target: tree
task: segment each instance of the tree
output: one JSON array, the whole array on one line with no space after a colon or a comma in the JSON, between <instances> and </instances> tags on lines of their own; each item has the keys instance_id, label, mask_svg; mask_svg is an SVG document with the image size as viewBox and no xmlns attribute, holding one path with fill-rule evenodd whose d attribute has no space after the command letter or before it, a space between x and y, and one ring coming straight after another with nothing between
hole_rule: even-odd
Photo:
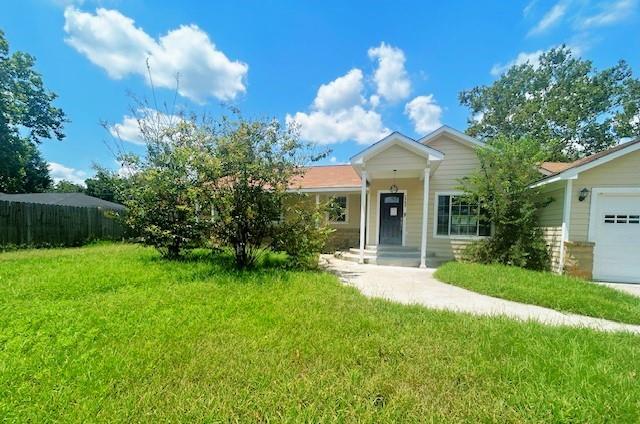
<instances>
[{"instance_id":1,"label":"tree","mask_svg":"<svg viewBox=\"0 0 640 424\"><path fill-rule=\"evenodd\" d=\"M130 179L117 173L96 165L94 168L96 172L94 176L85 180L86 187L85 192L88 195L100 198L111 202L122 203L125 199L127 189L130 184Z\"/></svg>"},{"instance_id":2,"label":"tree","mask_svg":"<svg viewBox=\"0 0 640 424\"><path fill-rule=\"evenodd\" d=\"M497 137L491 141L489 146L477 150L480 165L479 170L462 180L462 186L470 202L479 205L482 218L492 222L493 230L492 237L472 243L465 251L465 257L470 260L483 263L499 263L540 270L549 269L549 253L540 228L538 227L536 214L539 208L546 206L549 202L536 188L531 188L531 184L540 178L539 165L545 158L545 153L541 151L537 142L526 139L515 140L504 137Z\"/></svg>"},{"instance_id":3,"label":"tree","mask_svg":"<svg viewBox=\"0 0 640 424\"><path fill-rule=\"evenodd\" d=\"M82 193L86 190L83 186L66 180L61 180L56 183L51 191L53 192L66 193Z\"/></svg>"},{"instance_id":4,"label":"tree","mask_svg":"<svg viewBox=\"0 0 640 424\"><path fill-rule=\"evenodd\" d=\"M594 68L591 61L578 58L568 47L562 46L543 53L539 58L539 63L528 63L512 66L491 85L478 87L459 93L460 103L470 109L471 114L467 134L489 140L500 135L516 140L526 138L538 141L550 160L571 160L603 150L615 144L619 138L640 135L640 81L633 78L631 68L623 61L610 68L599 71Z\"/></svg>"},{"instance_id":5,"label":"tree","mask_svg":"<svg viewBox=\"0 0 640 424\"><path fill-rule=\"evenodd\" d=\"M185 249L201 245L202 240L208 234L211 218L210 209L203 209L203 205L209 205L209 198L206 194L206 188L201 169L215 168L210 150L211 133L204 127L199 126L194 120L183 119L178 122L168 122L155 132L141 124L141 133L146 142L147 152L144 158L128 157L130 165L138 171L132 175L130 183L125 190L124 204L127 208L125 222L134 234L138 235L142 243L155 247L163 256L174 259L180 257Z\"/></svg>"},{"instance_id":6,"label":"tree","mask_svg":"<svg viewBox=\"0 0 640 424\"><path fill-rule=\"evenodd\" d=\"M44 88L41 75L34 70L35 60L32 56L22 52L9 53L9 45L0 29L0 192L21 192L44 191L51 185L47 166L38 151L37 146L43 139L55 138L60 140L64 137L63 128L66 119L62 110L51 105L57 96Z\"/></svg>"},{"instance_id":7,"label":"tree","mask_svg":"<svg viewBox=\"0 0 640 424\"><path fill-rule=\"evenodd\" d=\"M272 242L280 224L290 182L304 171L304 165L320 158L324 154L314 155L310 145L300 141L295 130L282 128L278 122L273 120L252 121L224 119L219 126L215 139L213 151L218 167L208 169L211 181L211 204L214 210L213 232L214 238L223 244L233 248L237 268L245 268L254 265L262 249L269 246L268 241Z\"/></svg>"}]
</instances>

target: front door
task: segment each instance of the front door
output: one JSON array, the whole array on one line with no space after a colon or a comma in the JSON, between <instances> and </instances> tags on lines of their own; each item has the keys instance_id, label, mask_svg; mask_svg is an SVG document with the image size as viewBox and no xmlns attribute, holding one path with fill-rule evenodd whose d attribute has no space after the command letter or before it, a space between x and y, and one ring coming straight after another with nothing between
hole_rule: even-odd
<instances>
[{"instance_id":1,"label":"front door","mask_svg":"<svg viewBox=\"0 0 640 424\"><path fill-rule=\"evenodd\" d=\"M379 244L384 245L402 245L402 233L404 209L404 193L381 193L380 202L380 229Z\"/></svg>"}]
</instances>

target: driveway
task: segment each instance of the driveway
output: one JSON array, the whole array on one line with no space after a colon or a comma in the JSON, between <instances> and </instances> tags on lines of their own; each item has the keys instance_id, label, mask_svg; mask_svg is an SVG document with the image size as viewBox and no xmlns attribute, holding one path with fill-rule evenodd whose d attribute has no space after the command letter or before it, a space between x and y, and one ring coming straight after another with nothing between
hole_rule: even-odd
<instances>
[{"instance_id":1,"label":"driveway","mask_svg":"<svg viewBox=\"0 0 640 424\"><path fill-rule=\"evenodd\" d=\"M373 265L364 265L338 259L329 255L323 255L327 268L338 275L343 282L357 288L366 296L382 298L404 304L415 304L435 309L469 313L477 315L504 316L524 321L536 321L544 324L583 327L604 331L626 331L640 334L640 326L613 322L608 320L561 312L552 309L500 299L484 295L438 281L433 276L434 269L426 269Z\"/></svg>"},{"instance_id":2,"label":"driveway","mask_svg":"<svg viewBox=\"0 0 640 424\"><path fill-rule=\"evenodd\" d=\"M611 288L625 292L632 295L639 296L640 298L640 284L618 283L598 283L607 286Z\"/></svg>"}]
</instances>

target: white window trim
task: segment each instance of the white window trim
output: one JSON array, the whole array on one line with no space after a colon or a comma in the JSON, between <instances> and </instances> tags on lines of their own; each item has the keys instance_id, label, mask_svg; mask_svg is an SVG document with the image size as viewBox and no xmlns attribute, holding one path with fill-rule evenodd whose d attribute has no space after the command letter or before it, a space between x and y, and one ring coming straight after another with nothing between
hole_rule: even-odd
<instances>
[{"instance_id":1,"label":"white window trim","mask_svg":"<svg viewBox=\"0 0 640 424\"><path fill-rule=\"evenodd\" d=\"M394 191L388 190L377 190L377 202L376 225L376 244L380 246L380 214L381 198L381 194L385 193L390 194L403 193L403 205L402 228L402 246L405 246L406 237L407 197L407 191L406 189Z\"/></svg>"},{"instance_id":2,"label":"white window trim","mask_svg":"<svg viewBox=\"0 0 640 424\"><path fill-rule=\"evenodd\" d=\"M329 219L329 214L327 214L327 220L329 224L336 225L342 225L349 224L349 208L350 204L349 195L345 194L342 194L338 195L330 195L329 198L330 199L332 198L345 197L346 200L345 205L345 221L333 221Z\"/></svg>"},{"instance_id":3,"label":"white window trim","mask_svg":"<svg viewBox=\"0 0 640 424\"><path fill-rule=\"evenodd\" d=\"M474 240L485 239L491 236L469 235L441 235L437 234L438 213L439 201L439 196L460 196L464 195L464 191L438 191L434 193L433 226L433 237L436 239L466 240ZM449 228L451 224L451 215L449 212ZM451 209L451 202L450 207ZM449 230L450 233L450 227Z\"/></svg>"}]
</instances>

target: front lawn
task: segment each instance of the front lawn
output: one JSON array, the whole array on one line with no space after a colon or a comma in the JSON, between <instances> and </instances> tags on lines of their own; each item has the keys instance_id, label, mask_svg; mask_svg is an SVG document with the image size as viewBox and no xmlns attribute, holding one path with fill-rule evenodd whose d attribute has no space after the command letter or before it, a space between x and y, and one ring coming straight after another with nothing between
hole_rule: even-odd
<instances>
[{"instance_id":1,"label":"front lawn","mask_svg":"<svg viewBox=\"0 0 640 424\"><path fill-rule=\"evenodd\" d=\"M83 248L23 251L0 254L0 417L7 422L178 422L183 421L356 422L524 422L640 422L640 338L627 334L604 334L592 330L552 327L497 318L479 317L394 304L378 299L367 299L329 274L268 269L248 272L229 271L215 258L200 255L183 262L165 262L152 250L130 245L98 245Z\"/></svg>"},{"instance_id":2,"label":"front lawn","mask_svg":"<svg viewBox=\"0 0 640 424\"><path fill-rule=\"evenodd\" d=\"M450 262L439 268L435 274L436 278L444 282L466 288L473 291L500 298L547 307L561 311L569 312L631 324L640 324L640 298L614 289L575 278L546 272L539 272L501 265L485 265L468 263Z\"/></svg>"}]
</instances>

